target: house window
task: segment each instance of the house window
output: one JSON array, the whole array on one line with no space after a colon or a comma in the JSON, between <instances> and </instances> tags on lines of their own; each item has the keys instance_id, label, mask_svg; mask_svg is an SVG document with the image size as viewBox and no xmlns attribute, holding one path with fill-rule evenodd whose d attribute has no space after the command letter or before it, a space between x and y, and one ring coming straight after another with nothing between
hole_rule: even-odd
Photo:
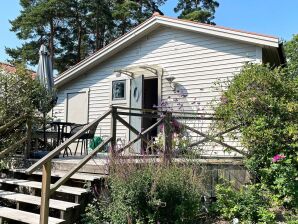
<instances>
[{"instance_id":1,"label":"house window","mask_svg":"<svg viewBox=\"0 0 298 224\"><path fill-rule=\"evenodd\" d=\"M125 100L126 98L126 80L114 80L116 81L112 81L112 99L113 101L120 100Z\"/></svg>"}]
</instances>

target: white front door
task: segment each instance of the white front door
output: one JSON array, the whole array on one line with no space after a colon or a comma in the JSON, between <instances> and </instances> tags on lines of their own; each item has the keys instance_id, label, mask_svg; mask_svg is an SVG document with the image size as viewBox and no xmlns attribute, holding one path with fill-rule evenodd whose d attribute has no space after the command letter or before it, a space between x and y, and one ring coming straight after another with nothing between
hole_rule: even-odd
<instances>
[{"instance_id":1,"label":"white front door","mask_svg":"<svg viewBox=\"0 0 298 224\"><path fill-rule=\"evenodd\" d=\"M143 109L143 101L144 103L143 95L144 77L145 76L141 75L133 79L131 79L130 92L130 107L133 108ZM143 120L141 116L130 116L130 123L134 128L140 132L142 131L142 126ZM141 153L142 145L142 141L140 140L133 145L133 151L136 153ZM134 139L137 135L130 131L130 140ZM130 111L133 113L142 113L141 111L133 110Z\"/></svg>"}]
</instances>

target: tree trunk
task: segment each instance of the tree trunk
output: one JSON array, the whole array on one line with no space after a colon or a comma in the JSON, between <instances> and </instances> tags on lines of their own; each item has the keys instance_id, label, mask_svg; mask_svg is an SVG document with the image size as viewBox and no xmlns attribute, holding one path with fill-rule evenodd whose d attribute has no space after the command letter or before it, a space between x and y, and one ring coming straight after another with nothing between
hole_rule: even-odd
<instances>
[{"instance_id":1,"label":"tree trunk","mask_svg":"<svg viewBox=\"0 0 298 224\"><path fill-rule=\"evenodd\" d=\"M98 21L99 15L99 9L97 4L96 13L95 32L96 37L95 38L95 51L99 50L100 47L99 46L100 33L98 32L100 32L99 29L99 19Z\"/></svg>"},{"instance_id":2,"label":"tree trunk","mask_svg":"<svg viewBox=\"0 0 298 224\"><path fill-rule=\"evenodd\" d=\"M50 56L52 64L53 67L54 63L54 33L55 31L53 18L51 18L50 21L50 41L49 45L50 49Z\"/></svg>"},{"instance_id":3,"label":"tree trunk","mask_svg":"<svg viewBox=\"0 0 298 224\"><path fill-rule=\"evenodd\" d=\"M78 63L81 59L81 49L82 35L82 28L80 24L79 23L78 32L78 41L77 56L77 61Z\"/></svg>"},{"instance_id":4,"label":"tree trunk","mask_svg":"<svg viewBox=\"0 0 298 224\"><path fill-rule=\"evenodd\" d=\"M98 20L96 20L96 31L95 46L95 51L99 50L100 49L100 45L99 47L100 44L99 41L100 43L100 36L99 27Z\"/></svg>"},{"instance_id":5,"label":"tree trunk","mask_svg":"<svg viewBox=\"0 0 298 224\"><path fill-rule=\"evenodd\" d=\"M100 32L99 47L99 49L98 50L104 47L104 43L105 33L105 26L103 25Z\"/></svg>"}]
</instances>

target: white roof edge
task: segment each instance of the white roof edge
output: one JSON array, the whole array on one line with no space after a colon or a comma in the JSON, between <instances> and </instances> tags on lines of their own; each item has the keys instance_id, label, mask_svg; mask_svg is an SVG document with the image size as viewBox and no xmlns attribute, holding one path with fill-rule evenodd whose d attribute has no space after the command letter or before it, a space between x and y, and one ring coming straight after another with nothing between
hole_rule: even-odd
<instances>
[{"instance_id":1,"label":"white roof edge","mask_svg":"<svg viewBox=\"0 0 298 224\"><path fill-rule=\"evenodd\" d=\"M152 30L149 28L153 29L159 25L163 25L178 28L210 35L242 41L253 44L262 46L266 46L278 48L279 46L279 39L275 37L268 36L252 33L230 29L227 28L198 23L161 16L154 16L149 19L135 28L131 31L119 38L114 41L110 44L95 53L67 70L55 79L55 86L59 86L66 82L72 75L86 68L96 61L102 60L107 56L112 53L120 47L126 43L142 34L142 32Z\"/></svg>"},{"instance_id":2,"label":"white roof edge","mask_svg":"<svg viewBox=\"0 0 298 224\"><path fill-rule=\"evenodd\" d=\"M177 19L166 17L159 17L158 16L159 20L158 22L162 24L179 28L186 29L197 32L204 33L210 35L232 39L243 41L258 45L274 47L278 47L279 45L279 39L276 37L264 35L253 33L237 30L226 28L224 27L208 25L208 24L197 23L189 21Z\"/></svg>"}]
</instances>

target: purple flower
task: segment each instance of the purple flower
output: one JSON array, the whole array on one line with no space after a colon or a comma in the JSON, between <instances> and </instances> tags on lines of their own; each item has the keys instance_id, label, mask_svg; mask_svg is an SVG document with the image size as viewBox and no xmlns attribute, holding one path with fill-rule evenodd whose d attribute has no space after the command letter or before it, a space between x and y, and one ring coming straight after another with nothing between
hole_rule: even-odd
<instances>
[{"instance_id":1,"label":"purple flower","mask_svg":"<svg viewBox=\"0 0 298 224\"><path fill-rule=\"evenodd\" d=\"M162 123L159 128L160 130L160 132L162 132L164 128L164 125Z\"/></svg>"},{"instance_id":2,"label":"purple flower","mask_svg":"<svg viewBox=\"0 0 298 224\"><path fill-rule=\"evenodd\" d=\"M276 155L272 158L272 161L273 163L278 162L278 161L283 159L287 157L284 155L278 154Z\"/></svg>"},{"instance_id":3,"label":"purple flower","mask_svg":"<svg viewBox=\"0 0 298 224\"><path fill-rule=\"evenodd\" d=\"M175 133L179 133L182 127L181 126L179 122L178 121L174 119L171 123L172 123L172 126Z\"/></svg>"}]
</instances>

